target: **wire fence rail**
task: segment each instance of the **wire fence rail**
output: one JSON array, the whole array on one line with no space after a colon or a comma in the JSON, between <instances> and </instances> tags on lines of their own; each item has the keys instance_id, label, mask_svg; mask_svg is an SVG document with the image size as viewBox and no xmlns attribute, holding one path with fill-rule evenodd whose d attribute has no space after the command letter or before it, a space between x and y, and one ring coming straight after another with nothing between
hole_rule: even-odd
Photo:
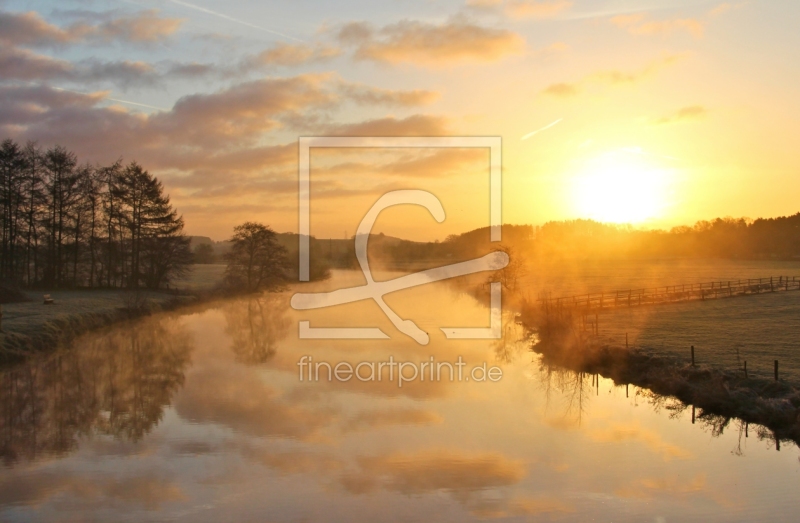
<instances>
[{"instance_id":1,"label":"wire fence rail","mask_svg":"<svg viewBox=\"0 0 800 523\"><path fill-rule=\"evenodd\" d=\"M539 303L549 309L573 309L589 312L626 307L635 307L687 301L700 301L774 292L800 291L800 277L777 276L757 279L746 279L675 285L662 287L620 290L608 292L593 293L554 298L546 297L538 299Z\"/></svg>"}]
</instances>

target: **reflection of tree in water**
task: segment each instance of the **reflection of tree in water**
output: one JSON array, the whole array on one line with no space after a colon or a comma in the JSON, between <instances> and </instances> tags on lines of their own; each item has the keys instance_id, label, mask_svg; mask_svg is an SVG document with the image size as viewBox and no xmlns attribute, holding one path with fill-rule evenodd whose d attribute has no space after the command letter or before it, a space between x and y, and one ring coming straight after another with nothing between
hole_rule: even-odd
<instances>
[{"instance_id":1,"label":"reflection of tree in water","mask_svg":"<svg viewBox=\"0 0 800 523\"><path fill-rule=\"evenodd\" d=\"M692 410L692 423L696 424L716 438L721 437L732 422L738 430L737 444L731 451L733 455L744 456L742 448L743 438L747 438L754 432L759 441L767 441L780 449L780 442L772 431L760 425L750 427L748 423L739 419L710 412L685 403L676 397L659 394L649 390L636 387L633 397L634 401L644 399L657 412L665 411L671 419L680 419L687 411ZM595 377L553 365L540 360L539 373L539 380L544 390L546 402L549 408L552 392L558 393L563 399L565 419L573 418L580 424L582 414L586 411L589 399L598 383L592 381Z\"/></svg>"},{"instance_id":2,"label":"reflection of tree in water","mask_svg":"<svg viewBox=\"0 0 800 523\"><path fill-rule=\"evenodd\" d=\"M149 319L122 326L106 333L88 335L78 339L72 347L47 356L36 357L20 365L0 373L0 455L7 464L20 459L33 459L43 453L65 453L77 447L77 437L94 434L112 435L125 440L137 441L149 432L160 420L173 395L182 385L191 350L191 337L171 319Z\"/></svg>"},{"instance_id":3,"label":"reflection of tree in water","mask_svg":"<svg viewBox=\"0 0 800 523\"><path fill-rule=\"evenodd\" d=\"M498 362L506 364L512 363L520 354L529 354L528 347L529 340L525 331L522 326L514 323L514 317L512 313L503 311L503 321L504 331L502 337L492 344L493 351Z\"/></svg>"},{"instance_id":4,"label":"reflection of tree in water","mask_svg":"<svg viewBox=\"0 0 800 523\"><path fill-rule=\"evenodd\" d=\"M285 297L279 294L265 294L259 297L230 302L224 309L227 324L226 331L232 338L232 349L238 361L247 364L263 364L276 354L277 345L289 332L290 322L286 315L287 304Z\"/></svg>"},{"instance_id":5,"label":"reflection of tree in water","mask_svg":"<svg viewBox=\"0 0 800 523\"><path fill-rule=\"evenodd\" d=\"M573 418L579 425L588 404L590 394L589 377L582 373L573 371L560 367L548 364L540 360L539 369L539 381L544 392L546 405L549 409L554 391L563 398L564 408L563 418L568 419Z\"/></svg>"}]
</instances>

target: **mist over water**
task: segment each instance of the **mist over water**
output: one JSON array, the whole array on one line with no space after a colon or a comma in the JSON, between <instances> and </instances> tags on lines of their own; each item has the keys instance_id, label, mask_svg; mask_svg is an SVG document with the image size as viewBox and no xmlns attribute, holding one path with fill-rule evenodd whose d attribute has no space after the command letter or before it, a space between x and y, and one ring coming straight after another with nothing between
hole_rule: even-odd
<instances>
[{"instance_id":1,"label":"mist over water","mask_svg":"<svg viewBox=\"0 0 800 523\"><path fill-rule=\"evenodd\" d=\"M791 521L797 508L798 449L784 444L779 453L766 431L739 423L707 416L692 423L691 408L632 387L615 386L613 382L542 365L507 310L504 340L445 340L439 326L488 326L488 307L450 284L438 283L387 296L390 306L431 334L431 345L423 346L397 332L371 301L299 313L288 307L290 292L231 300L180 313L164 314L85 336L67 350L39 358L1 374L0 473L0 518L11 521L118 520L243 521L258 513L272 521L432 520L465 521L492 519L585 521L587 517L625 521L684 521L689 514L711 521L752 520ZM500 367L504 373L498 382L415 380L399 385L389 381L299 381L297 364L302 355L329 362L457 360ZM299 340L297 321L309 320L312 326L379 326L391 340ZM332 279L313 286L327 289L355 285L361 277L359 272L335 271Z\"/></svg>"}]
</instances>

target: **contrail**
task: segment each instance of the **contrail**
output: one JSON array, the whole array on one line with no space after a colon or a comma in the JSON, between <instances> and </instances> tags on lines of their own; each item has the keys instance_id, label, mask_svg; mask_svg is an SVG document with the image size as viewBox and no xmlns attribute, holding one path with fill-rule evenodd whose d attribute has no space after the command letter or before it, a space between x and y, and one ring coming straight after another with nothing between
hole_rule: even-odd
<instances>
[{"instance_id":1,"label":"contrail","mask_svg":"<svg viewBox=\"0 0 800 523\"><path fill-rule=\"evenodd\" d=\"M103 99L107 100L120 103L149 108L161 111L170 111L170 109L154 106L137 102L130 101L106 97ZM76 94L87 95L91 93L87 93L58 87L52 87L52 89L60 91L68 92Z\"/></svg>"},{"instance_id":2,"label":"contrail","mask_svg":"<svg viewBox=\"0 0 800 523\"><path fill-rule=\"evenodd\" d=\"M525 135L521 138L521 142L541 132L551 128L559 123L563 120L563 118L559 118L559 119L551 123L546 126L539 129L531 132Z\"/></svg>"},{"instance_id":3,"label":"contrail","mask_svg":"<svg viewBox=\"0 0 800 523\"><path fill-rule=\"evenodd\" d=\"M161 111L170 111L170 109L159 107L141 103L112 98L105 98L108 100L120 103L149 108Z\"/></svg>"},{"instance_id":4,"label":"contrail","mask_svg":"<svg viewBox=\"0 0 800 523\"><path fill-rule=\"evenodd\" d=\"M300 42L303 42L303 40L269 29L220 13L215 11L180 0L168 0L172 3L189 8L193 9L237 23L246 26L270 33L281 37Z\"/></svg>"}]
</instances>

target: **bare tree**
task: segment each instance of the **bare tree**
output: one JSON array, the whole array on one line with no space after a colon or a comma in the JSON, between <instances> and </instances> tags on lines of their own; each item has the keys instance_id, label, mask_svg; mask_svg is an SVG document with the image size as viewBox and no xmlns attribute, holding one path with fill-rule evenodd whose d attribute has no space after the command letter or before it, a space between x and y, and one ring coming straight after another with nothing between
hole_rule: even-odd
<instances>
[{"instance_id":1,"label":"bare tree","mask_svg":"<svg viewBox=\"0 0 800 523\"><path fill-rule=\"evenodd\" d=\"M248 291L269 290L277 288L286 278L285 273L288 267L287 252L285 248L278 243L276 234L270 227L254 222L247 222L234 228L234 234L230 240L233 244L231 251L224 256L227 262L226 280L230 286Z\"/></svg>"}]
</instances>

